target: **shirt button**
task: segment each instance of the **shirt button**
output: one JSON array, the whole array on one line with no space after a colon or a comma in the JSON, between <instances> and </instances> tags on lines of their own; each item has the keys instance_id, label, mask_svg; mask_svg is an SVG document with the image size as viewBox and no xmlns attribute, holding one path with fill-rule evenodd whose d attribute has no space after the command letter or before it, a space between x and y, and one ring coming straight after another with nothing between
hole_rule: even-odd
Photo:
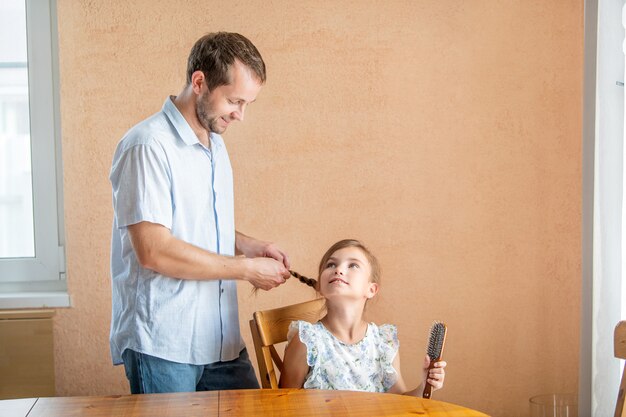
<instances>
[{"instance_id":1,"label":"shirt button","mask_svg":"<svg viewBox=\"0 0 626 417\"><path fill-rule=\"evenodd\" d=\"M221 289L221 293L224 293L224 289Z\"/></svg>"}]
</instances>

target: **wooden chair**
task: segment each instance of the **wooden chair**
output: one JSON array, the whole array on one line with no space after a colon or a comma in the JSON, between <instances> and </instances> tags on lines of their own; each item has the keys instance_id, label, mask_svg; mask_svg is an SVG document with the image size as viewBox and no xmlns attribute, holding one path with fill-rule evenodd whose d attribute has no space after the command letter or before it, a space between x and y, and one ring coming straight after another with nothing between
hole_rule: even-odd
<instances>
[{"instance_id":1,"label":"wooden chair","mask_svg":"<svg viewBox=\"0 0 626 417\"><path fill-rule=\"evenodd\" d=\"M323 316L325 301L323 297L310 301L269 310L255 312L250 324L261 381L262 389L278 389L278 382L274 364L279 371L283 372L283 362L274 345L286 341L289 324L295 320L304 320L312 323L317 321Z\"/></svg>"},{"instance_id":2,"label":"wooden chair","mask_svg":"<svg viewBox=\"0 0 626 417\"><path fill-rule=\"evenodd\" d=\"M626 321L620 321L617 325L614 332L614 357L622 359L626 359ZM619 417L623 416L626 387L626 373L623 373L622 376L614 416ZM625 366L625 372L626 370L626 364Z\"/></svg>"}]
</instances>

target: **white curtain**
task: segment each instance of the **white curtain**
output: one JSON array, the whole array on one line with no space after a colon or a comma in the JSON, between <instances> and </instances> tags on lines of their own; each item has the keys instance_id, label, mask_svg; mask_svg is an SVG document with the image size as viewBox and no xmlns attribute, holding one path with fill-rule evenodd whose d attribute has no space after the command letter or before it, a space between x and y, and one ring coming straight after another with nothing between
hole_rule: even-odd
<instances>
[{"instance_id":1,"label":"white curtain","mask_svg":"<svg viewBox=\"0 0 626 417\"><path fill-rule=\"evenodd\" d=\"M622 286L622 247L626 247L623 240L626 236L622 231L622 212L623 180L624 94L624 76L625 60L623 51L624 37L624 27L621 23L625 0L599 0L598 5L595 125L593 232L592 332L591 355L592 385L591 402L592 416L601 417L613 415L620 378L620 366L613 354L613 332L615 326L622 316Z\"/></svg>"}]
</instances>

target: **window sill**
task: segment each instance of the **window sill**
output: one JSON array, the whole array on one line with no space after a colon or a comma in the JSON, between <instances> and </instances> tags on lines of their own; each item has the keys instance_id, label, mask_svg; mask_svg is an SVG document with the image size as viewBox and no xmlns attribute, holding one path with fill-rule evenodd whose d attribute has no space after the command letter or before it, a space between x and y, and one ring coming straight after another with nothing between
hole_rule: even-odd
<instances>
[{"instance_id":1,"label":"window sill","mask_svg":"<svg viewBox=\"0 0 626 417\"><path fill-rule=\"evenodd\" d=\"M71 306L71 302L69 294L61 291L55 292L26 292L4 293L0 293L0 309L38 308L56 308L69 307Z\"/></svg>"}]
</instances>

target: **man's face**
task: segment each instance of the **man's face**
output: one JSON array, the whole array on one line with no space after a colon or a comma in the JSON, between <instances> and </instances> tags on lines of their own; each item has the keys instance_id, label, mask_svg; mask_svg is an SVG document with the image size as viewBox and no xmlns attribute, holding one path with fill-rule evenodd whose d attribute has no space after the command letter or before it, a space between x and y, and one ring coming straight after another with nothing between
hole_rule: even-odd
<instances>
[{"instance_id":1,"label":"man's face","mask_svg":"<svg viewBox=\"0 0 626 417\"><path fill-rule=\"evenodd\" d=\"M213 91L209 91L205 83L202 89L202 94L197 98L196 109L197 116L202 126L209 131L214 133L221 134L225 131L231 122L238 120L243 121L245 110L248 104L254 102L261 88L261 84L257 79L252 71L236 60L234 64L229 68L231 83L217 87Z\"/></svg>"}]
</instances>

